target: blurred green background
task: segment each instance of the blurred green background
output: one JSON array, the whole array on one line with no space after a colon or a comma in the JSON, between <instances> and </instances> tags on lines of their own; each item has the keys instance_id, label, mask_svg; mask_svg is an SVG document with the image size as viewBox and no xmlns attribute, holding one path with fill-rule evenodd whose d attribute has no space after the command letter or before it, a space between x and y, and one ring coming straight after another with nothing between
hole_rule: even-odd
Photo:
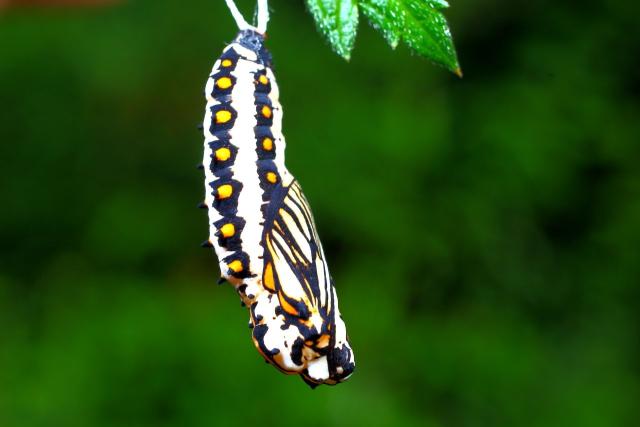
<instances>
[{"instance_id":1,"label":"blurred green background","mask_svg":"<svg viewBox=\"0 0 640 427\"><path fill-rule=\"evenodd\" d=\"M195 207L203 196L202 174L194 166L201 160L202 140L196 127L204 112L203 86L215 58L235 35L235 25L222 1L133 0L99 8L9 8L0 15L0 427L68 426L481 426L637 426L640 421L640 167L640 36L637 30L637 5L628 1L562 3L554 1L458 0L447 13L466 77L461 80L401 47L394 53L363 20L351 63L334 55L318 33L302 1L273 0L269 43L281 88L289 169L299 178L312 204L359 366L347 384L310 390L299 378L285 376L265 364L251 343L247 314L230 286L215 286L219 273L214 255L198 246L207 234L207 216ZM239 2L247 15L253 0Z\"/></svg>"}]
</instances>

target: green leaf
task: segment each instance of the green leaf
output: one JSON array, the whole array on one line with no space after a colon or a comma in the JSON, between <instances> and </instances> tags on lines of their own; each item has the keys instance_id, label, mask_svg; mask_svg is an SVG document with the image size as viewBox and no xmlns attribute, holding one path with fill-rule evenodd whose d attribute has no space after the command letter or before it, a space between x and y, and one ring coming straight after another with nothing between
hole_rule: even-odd
<instances>
[{"instance_id":1,"label":"green leaf","mask_svg":"<svg viewBox=\"0 0 640 427\"><path fill-rule=\"evenodd\" d=\"M430 0L426 2L430 6L425 6L424 0L396 0L404 2L406 9L405 21L406 25L403 36L404 41L415 51L444 66L460 76L461 72L452 38L447 21L439 10L447 6L445 2Z\"/></svg>"},{"instance_id":2,"label":"green leaf","mask_svg":"<svg viewBox=\"0 0 640 427\"><path fill-rule=\"evenodd\" d=\"M396 47L399 40L403 40L408 46L418 53L443 66L460 76L462 75L452 38L447 21L440 11L448 7L448 3L444 0L360 0L361 7L373 27L381 31L383 35L392 48Z\"/></svg>"},{"instance_id":3,"label":"green leaf","mask_svg":"<svg viewBox=\"0 0 640 427\"><path fill-rule=\"evenodd\" d=\"M334 51L347 60L349 60L354 44L357 31L358 21L358 9L357 0L306 0L307 5L315 20L319 31L325 35L329 41Z\"/></svg>"},{"instance_id":4,"label":"green leaf","mask_svg":"<svg viewBox=\"0 0 640 427\"><path fill-rule=\"evenodd\" d=\"M370 0L359 3L361 8L371 24L376 30L380 31L386 40L393 49L397 47L402 35L402 29L404 25L404 14L397 1L391 0Z\"/></svg>"},{"instance_id":5,"label":"green leaf","mask_svg":"<svg viewBox=\"0 0 640 427\"><path fill-rule=\"evenodd\" d=\"M429 3L432 8L439 9L445 9L449 7L449 5L447 1L443 0L424 0L428 3Z\"/></svg>"}]
</instances>

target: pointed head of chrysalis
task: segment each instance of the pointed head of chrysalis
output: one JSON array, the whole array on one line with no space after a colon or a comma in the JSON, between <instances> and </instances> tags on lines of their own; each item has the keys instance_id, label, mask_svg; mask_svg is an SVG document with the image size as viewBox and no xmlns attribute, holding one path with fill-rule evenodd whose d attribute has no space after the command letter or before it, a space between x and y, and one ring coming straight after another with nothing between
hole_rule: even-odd
<instances>
[{"instance_id":1,"label":"pointed head of chrysalis","mask_svg":"<svg viewBox=\"0 0 640 427\"><path fill-rule=\"evenodd\" d=\"M265 37L266 36L248 28L247 30L241 30L238 34L234 42L239 44L247 49L254 52L257 56L259 62L267 67L271 67L271 55L264 46Z\"/></svg>"}]
</instances>

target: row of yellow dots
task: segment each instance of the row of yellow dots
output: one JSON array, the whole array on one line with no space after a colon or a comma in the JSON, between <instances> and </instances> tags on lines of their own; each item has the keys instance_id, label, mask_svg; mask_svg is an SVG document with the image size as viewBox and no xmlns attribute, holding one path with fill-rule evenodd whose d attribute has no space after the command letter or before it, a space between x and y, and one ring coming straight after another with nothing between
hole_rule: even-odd
<instances>
[{"instance_id":1,"label":"row of yellow dots","mask_svg":"<svg viewBox=\"0 0 640 427\"><path fill-rule=\"evenodd\" d=\"M227 161L231 156L231 152L227 147L223 147L216 150L214 155L216 160L221 162ZM267 137L262 141L262 146L265 151L271 151L273 148L273 143L272 139Z\"/></svg>"},{"instance_id":2,"label":"row of yellow dots","mask_svg":"<svg viewBox=\"0 0 640 427\"><path fill-rule=\"evenodd\" d=\"M216 194L218 199L225 199L231 197L233 190L232 186L228 184L224 184L218 187ZM215 119L217 124L224 124L231 120L232 116L230 111L225 110L221 110L216 113ZM228 223L220 227L220 234L225 238L232 237L236 232L235 227L232 223ZM216 160L225 161L232 157L229 148L223 147L215 151ZM232 80L228 77L222 77L216 81L216 85L223 90L227 89L233 85ZM228 268L235 273L239 273L244 269L241 260L235 260L227 264ZM263 139L263 148L268 151L273 148L273 141L269 138ZM276 183L278 177L272 172L267 172L267 181ZM272 113L268 106L263 106L262 113L266 118L270 118ZM234 62L229 59L225 59L221 62L221 66L227 68L232 66ZM260 83L265 85L269 83L268 78L263 75L258 78Z\"/></svg>"},{"instance_id":3,"label":"row of yellow dots","mask_svg":"<svg viewBox=\"0 0 640 427\"><path fill-rule=\"evenodd\" d=\"M216 193L217 199L225 199L230 197L233 193L233 187L228 184L224 184L219 186ZM220 233L223 238L229 238L235 235L236 230L234 224L228 223L219 228ZM215 151L216 160L225 161L231 157L231 152L227 147L222 147ZM216 123L227 123L231 118L231 113L225 110L221 110L216 113ZM235 260L227 264L228 268L235 273L239 273L243 270L243 266L241 260ZM232 82L228 77L223 77L217 81L218 88L225 89L231 86ZM222 61L222 67L228 67L233 64L231 60L226 59Z\"/></svg>"},{"instance_id":4,"label":"row of yellow dots","mask_svg":"<svg viewBox=\"0 0 640 427\"><path fill-rule=\"evenodd\" d=\"M228 89L229 88L233 85L233 83L230 77L224 76L216 80L216 85L219 89L224 90ZM258 82L262 84L262 85L266 85L269 83L269 79L264 75L262 75L258 78Z\"/></svg>"},{"instance_id":5,"label":"row of yellow dots","mask_svg":"<svg viewBox=\"0 0 640 427\"><path fill-rule=\"evenodd\" d=\"M232 117L232 113L227 110L220 110L215 113L215 120L216 124L224 124L230 121ZM262 116L268 119L272 117L272 108L267 105L265 105L260 109Z\"/></svg>"},{"instance_id":6,"label":"row of yellow dots","mask_svg":"<svg viewBox=\"0 0 640 427\"><path fill-rule=\"evenodd\" d=\"M216 199L222 200L230 198L233 194L233 189L232 185L228 184L222 184L217 188L216 193ZM278 177L275 172L270 171L266 173L265 177L267 181L273 184L277 183Z\"/></svg>"},{"instance_id":7,"label":"row of yellow dots","mask_svg":"<svg viewBox=\"0 0 640 427\"><path fill-rule=\"evenodd\" d=\"M229 160L232 154L229 148L225 147L221 147L215 151L214 156L217 161L222 162ZM269 137L265 137L262 142L262 148L266 151L271 151L273 148L273 140Z\"/></svg>"}]
</instances>

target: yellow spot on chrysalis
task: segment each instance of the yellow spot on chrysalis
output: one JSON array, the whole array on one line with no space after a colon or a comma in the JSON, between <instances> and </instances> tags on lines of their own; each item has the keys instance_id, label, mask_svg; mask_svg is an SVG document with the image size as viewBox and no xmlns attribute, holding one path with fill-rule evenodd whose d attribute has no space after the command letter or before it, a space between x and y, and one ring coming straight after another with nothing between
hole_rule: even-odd
<instances>
[{"instance_id":1,"label":"yellow spot on chrysalis","mask_svg":"<svg viewBox=\"0 0 640 427\"><path fill-rule=\"evenodd\" d=\"M271 151L273 148L273 141L271 138L267 137L265 137L262 142L262 146L265 151Z\"/></svg>"},{"instance_id":2,"label":"yellow spot on chrysalis","mask_svg":"<svg viewBox=\"0 0 640 427\"><path fill-rule=\"evenodd\" d=\"M273 184L275 184L277 181L277 177L276 173L272 172L267 172L266 177L267 181Z\"/></svg>"},{"instance_id":3,"label":"yellow spot on chrysalis","mask_svg":"<svg viewBox=\"0 0 640 427\"><path fill-rule=\"evenodd\" d=\"M216 112L215 117L216 123L219 124L227 123L231 119L232 115L230 111L225 110L221 110Z\"/></svg>"},{"instance_id":4,"label":"yellow spot on chrysalis","mask_svg":"<svg viewBox=\"0 0 640 427\"><path fill-rule=\"evenodd\" d=\"M228 160L231 156L231 152L228 148L224 147L220 148L215 151L215 156L216 160L220 161L224 161Z\"/></svg>"},{"instance_id":5,"label":"yellow spot on chrysalis","mask_svg":"<svg viewBox=\"0 0 640 427\"><path fill-rule=\"evenodd\" d=\"M227 89L232 86L232 80L228 77L223 77L219 79L216 82L217 87L224 90L225 89Z\"/></svg>"},{"instance_id":6,"label":"yellow spot on chrysalis","mask_svg":"<svg viewBox=\"0 0 640 427\"><path fill-rule=\"evenodd\" d=\"M232 237L235 233L235 228L234 224L230 223L227 223L220 228L220 232L222 236L222 237L227 238Z\"/></svg>"},{"instance_id":7,"label":"yellow spot on chrysalis","mask_svg":"<svg viewBox=\"0 0 640 427\"><path fill-rule=\"evenodd\" d=\"M233 62L229 59L225 59L221 62L221 66L224 67L229 67L233 65Z\"/></svg>"},{"instance_id":8,"label":"yellow spot on chrysalis","mask_svg":"<svg viewBox=\"0 0 640 427\"><path fill-rule=\"evenodd\" d=\"M271 291L275 291L275 283L273 271L273 267L271 262L269 262L265 267L263 277L263 283L264 287Z\"/></svg>"},{"instance_id":9,"label":"yellow spot on chrysalis","mask_svg":"<svg viewBox=\"0 0 640 427\"><path fill-rule=\"evenodd\" d=\"M230 270L235 273L239 273L242 272L243 268L242 262L239 260L234 260L227 265Z\"/></svg>"},{"instance_id":10,"label":"yellow spot on chrysalis","mask_svg":"<svg viewBox=\"0 0 640 427\"><path fill-rule=\"evenodd\" d=\"M262 115L266 118L271 118L272 114L272 111L270 107L266 105L264 105L261 110Z\"/></svg>"},{"instance_id":11,"label":"yellow spot on chrysalis","mask_svg":"<svg viewBox=\"0 0 640 427\"><path fill-rule=\"evenodd\" d=\"M266 85L269 83L269 79L264 75L260 75L259 79L258 79L261 84Z\"/></svg>"},{"instance_id":12,"label":"yellow spot on chrysalis","mask_svg":"<svg viewBox=\"0 0 640 427\"><path fill-rule=\"evenodd\" d=\"M219 186L217 190L217 198L220 199L224 199L229 198L232 194L233 193L233 189L231 185L227 184L222 184L224 185Z\"/></svg>"}]
</instances>

